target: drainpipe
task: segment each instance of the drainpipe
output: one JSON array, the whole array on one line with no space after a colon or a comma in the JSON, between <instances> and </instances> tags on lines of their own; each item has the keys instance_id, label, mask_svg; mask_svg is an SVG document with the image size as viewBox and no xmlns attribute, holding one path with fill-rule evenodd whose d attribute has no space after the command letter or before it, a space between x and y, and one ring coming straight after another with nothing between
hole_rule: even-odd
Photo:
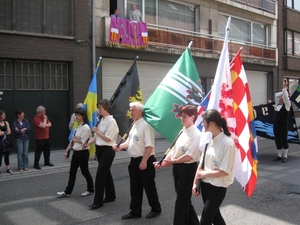
<instances>
[{"instance_id":1,"label":"drainpipe","mask_svg":"<svg viewBox=\"0 0 300 225\"><path fill-rule=\"evenodd\" d=\"M92 72L94 72L96 67L96 53L95 36L95 24L96 26L95 21L96 23L95 16L96 0L92 0L92 60L93 68Z\"/></svg>"}]
</instances>

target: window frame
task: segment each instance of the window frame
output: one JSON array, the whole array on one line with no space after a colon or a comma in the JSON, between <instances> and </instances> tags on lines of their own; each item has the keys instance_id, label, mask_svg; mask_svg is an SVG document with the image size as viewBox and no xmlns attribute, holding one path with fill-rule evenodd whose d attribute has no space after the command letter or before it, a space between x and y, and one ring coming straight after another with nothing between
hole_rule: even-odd
<instances>
[{"instance_id":1,"label":"window frame","mask_svg":"<svg viewBox=\"0 0 300 225\"><path fill-rule=\"evenodd\" d=\"M0 32L5 33L10 33L30 35L39 36L46 36L72 39L73 38L74 38L75 33L75 29L74 25L75 21L75 10L74 8L75 0L68 0L69 8L69 20L64 27L63 34L60 34L59 29L55 30L47 28L47 15L47 3L51 2L54 4L52 1L61 1L59 0L35 0L37 2L42 2L42 13L41 17L42 17L41 22L39 22L41 26L41 32L36 31L30 31L30 27L28 30L23 30L21 24L21 29L22 30L18 29L17 21L17 17L19 14L17 16L17 2L14 0L10 0L12 1L8 1L8 3L11 7L11 15L7 15L3 17L5 21L3 23L3 27L0 31ZM5 25L7 18L11 18L11 24L9 30ZM22 22L25 22L30 23L29 19ZM56 24L58 28L59 26L59 22ZM21 2L23 5L24 1L23 0L19 2ZM54 32L49 33L49 30L51 30ZM69 30L64 29L69 27ZM56 13L58 12L54 12L52 13ZM36 24L36 21L32 21L35 22Z\"/></svg>"},{"instance_id":2,"label":"window frame","mask_svg":"<svg viewBox=\"0 0 300 225\"><path fill-rule=\"evenodd\" d=\"M269 41L268 28L270 25L257 22L252 22L254 21L248 20L243 18L235 17L234 16L222 13L219 13L217 14L226 17L226 22L229 16L230 18L231 16L231 21L234 19L248 23L249 23L249 30L250 28L249 34L250 38L249 41L247 41L240 39L233 39L232 36L233 34L229 32L229 38L234 41L240 42L253 44L254 45L265 46L269 46ZM254 42L254 36L253 38L254 30L254 24L257 25L264 26L264 44ZM218 25L218 36L223 37L225 36L225 27L223 30L223 27L221 28L220 29ZM224 32L224 36L223 36L219 34L223 34ZM231 26L233 26L232 21L231 23ZM240 31L242 32L241 29ZM232 30L232 27L231 28Z\"/></svg>"},{"instance_id":3,"label":"window frame","mask_svg":"<svg viewBox=\"0 0 300 225\"><path fill-rule=\"evenodd\" d=\"M295 35L298 35L300 38L300 32L296 32L292 30L286 29L284 31L284 47L285 45L284 53L285 55L290 56L300 57L300 39L299 37L299 42L295 42ZM288 32L292 33L291 34L292 40L291 53L289 53L288 42ZM297 52L297 55L296 53L295 46L298 45L299 49Z\"/></svg>"}]
</instances>

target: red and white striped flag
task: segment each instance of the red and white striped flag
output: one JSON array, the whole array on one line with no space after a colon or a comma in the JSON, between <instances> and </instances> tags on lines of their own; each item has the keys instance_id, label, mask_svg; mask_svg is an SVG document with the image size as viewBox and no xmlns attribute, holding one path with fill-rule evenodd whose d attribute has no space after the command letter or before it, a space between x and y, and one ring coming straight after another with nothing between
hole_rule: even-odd
<instances>
[{"instance_id":1,"label":"red and white striped flag","mask_svg":"<svg viewBox=\"0 0 300 225\"><path fill-rule=\"evenodd\" d=\"M231 74L232 87L233 105L236 122L235 136L237 137L236 141L236 145L239 150L237 153L235 168L235 177L238 181L244 188L247 195L249 198L251 196L255 188L257 179L257 162L258 164L257 155L258 149L256 132L255 128L254 119L254 115L253 111L252 104L249 87L246 75L242 62L240 55L242 48L241 48L236 55L230 64Z\"/></svg>"}]
</instances>

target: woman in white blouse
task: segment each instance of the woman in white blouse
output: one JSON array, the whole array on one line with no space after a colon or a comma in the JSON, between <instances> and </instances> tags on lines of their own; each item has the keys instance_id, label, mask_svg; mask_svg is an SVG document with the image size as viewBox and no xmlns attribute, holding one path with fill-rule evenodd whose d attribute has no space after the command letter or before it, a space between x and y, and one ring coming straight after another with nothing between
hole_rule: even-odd
<instances>
[{"instance_id":1,"label":"woman in white blouse","mask_svg":"<svg viewBox=\"0 0 300 225\"><path fill-rule=\"evenodd\" d=\"M96 150L96 154L98 162L98 167L96 176L95 181L95 194L94 201L92 205L90 205L90 209L96 209L102 207L104 202L112 202L115 200L116 196L113 178L110 169L115 156L115 152L112 148L113 145L116 144L116 141L119 131L117 124L113 116L109 114L111 108L111 104L107 99L103 99L97 104L99 113L101 117L100 121L97 126L94 126L92 130L96 135L87 143L90 144L95 142Z\"/></svg>"},{"instance_id":2,"label":"woman in white blouse","mask_svg":"<svg viewBox=\"0 0 300 225\"><path fill-rule=\"evenodd\" d=\"M71 196L75 183L78 167L80 167L81 171L87 182L87 191L83 192L81 195L82 197L94 194L94 189L93 180L91 175L89 171L88 163L89 157L89 147L84 144L89 140L91 134L91 130L87 122L88 121L86 111L81 108L75 110L76 121L78 122L78 126L74 132L74 135L72 136L72 140L69 144L65 152L64 158L65 156L66 160L69 156L68 154L71 148L73 149L73 153L71 161L69 176L68 186L66 187L65 191L56 193L61 197L66 197Z\"/></svg>"},{"instance_id":3,"label":"woman in white blouse","mask_svg":"<svg viewBox=\"0 0 300 225\"><path fill-rule=\"evenodd\" d=\"M219 112L213 108L201 114L203 121L203 126L206 132L212 132L212 138L207 149L202 153L199 165L194 179L194 183L192 191L195 196L202 195L204 206L201 216L200 225L209 225L213 224L224 225L226 224L222 216L219 208L225 197L228 186L234 182L234 167L236 151L235 143L234 142L230 135L225 118L221 116ZM202 191L198 192L197 190L198 180L201 180L200 186Z\"/></svg>"}]
</instances>

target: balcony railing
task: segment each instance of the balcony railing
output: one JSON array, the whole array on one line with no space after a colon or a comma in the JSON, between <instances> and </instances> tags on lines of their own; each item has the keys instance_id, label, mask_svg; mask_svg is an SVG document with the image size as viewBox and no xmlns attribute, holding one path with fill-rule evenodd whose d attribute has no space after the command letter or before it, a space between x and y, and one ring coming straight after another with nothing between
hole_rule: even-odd
<instances>
[{"instance_id":1,"label":"balcony railing","mask_svg":"<svg viewBox=\"0 0 300 225\"><path fill-rule=\"evenodd\" d=\"M211 53L217 53L219 54L222 50L224 38L210 35L206 35L195 32L184 31L177 29L173 29L161 26L148 25L148 34L149 46L156 46L174 48L186 48L190 41L194 41L192 47L193 51L197 51ZM267 59L272 61L276 61L276 49L268 46L262 45L256 45L252 43L245 42L243 43L239 43L235 41L229 40L229 52L232 54L236 54L240 47L243 47L242 56L250 58L263 59Z\"/></svg>"},{"instance_id":2,"label":"balcony railing","mask_svg":"<svg viewBox=\"0 0 300 225\"><path fill-rule=\"evenodd\" d=\"M255 8L270 12L275 14L275 1L273 0L232 0L232 1L240 3L246 5L248 5Z\"/></svg>"},{"instance_id":3,"label":"balcony railing","mask_svg":"<svg viewBox=\"0 0 300 225\"><path fill-rule=\"evenodd\" d=\"M148 44L149 48L144 51L151 51L175 53L181 54L181 53L188 45L193 40L193 44L191 50L194 54L203 57L211 58L212 57L219 57L215 56L221 53L223 45L224 39L223 37L202 34L198 32L194 32L150 24L148 24ZM276 65L276 48L271 47L263 45L256 45L252 43L246 42L240 42L232 40L229 40L229 53L234 56L242 46L243 48L241 56L248 59L248 62L263 64ZM108 44L110 29L110 17L104 17L103 19L105 24L104 29L105 36L100 36L104 38L103 46L111 46Z\"/></svg>"}]
</instances>

